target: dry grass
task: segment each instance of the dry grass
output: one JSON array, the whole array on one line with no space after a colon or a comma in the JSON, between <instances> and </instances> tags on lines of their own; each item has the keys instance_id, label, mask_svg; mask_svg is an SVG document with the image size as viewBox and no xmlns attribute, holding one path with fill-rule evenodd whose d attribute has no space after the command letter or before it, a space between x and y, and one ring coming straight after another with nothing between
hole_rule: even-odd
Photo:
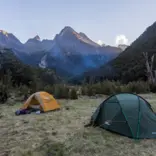
<instances>
[{"instance_id":1,"label":"dry grass","mask_svg":"<svg viewBox=\"0 0 156 156\"><path fill-rule=\"evenodd\" d=\"M154 156L156 152L156 140L142 140L138 141L127 138L104 130L99 128L84 128L84 124L89 122L90 117L97 107L104 99L104 97L99 98L95 99L89 99L88 97L84 97L77 100L58 100L61 104L62 108L60 111L51 112L43 114L38 115L34 114L19 116L15 116L14 112L22 105L18 103L13 106L0 106L0 156L108 156L106 155L115 156ZM144 97L150 102L156 111L156 96L152 94L141 95Z\"/></svg>"}]
</instances>

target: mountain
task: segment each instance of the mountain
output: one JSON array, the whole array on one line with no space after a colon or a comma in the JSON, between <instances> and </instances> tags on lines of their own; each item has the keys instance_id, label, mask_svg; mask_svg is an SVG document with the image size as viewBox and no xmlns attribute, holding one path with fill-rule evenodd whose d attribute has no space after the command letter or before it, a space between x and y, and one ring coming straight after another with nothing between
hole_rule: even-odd
<instances>
[{"instance_id":1,"label":"mountain","mask_svg":"<svg viewBox=\"0 0 156 156\"><path fill-rule=\"evenodd\" d=\"M57 72L60 74L65 73L69 76L77 75L81 74L85 71L94 68L96 68L109 61L117 56L118 56L121 51L121 49L117 47L106 46L106 47L101 46L90 39L83 33L78 33L72 28L68 26L64 27L60 32L60 33L56 35L53 41L52 48L44 55L39 64L40 66L45 67L55 67Z\"/></svg>"},{"instance_id":2,"label":"mountain","mask_svg":"<svg viewBox=\"0 0 156 156\"><path fill-rule=\"evenodd\" d=\"M109 46L101 46L93 41L85 34L81 32L80 33L76 32L72 27L66 26L61 30L59 34L57 34L53 40L41 40L38 35L32 38L28 39L28 41L23 44L13 35L4 31L1 31L0 47L11 48L15 55L24 63L36 66L43 68L51 68L55 69L58 74L62 76L68 77L72 76L79 75L86 71L94 68L98 68L102 65L117 57L122 51L121 48Z\"/></svg>"},{"instance_id":3,"label":"mountain","mask_svg":"<svg viewBox=\"0 0 156 156\"><path fill-rule=\"evenodd\" d=\"M45 39L41 41L40 37L37 35L33 38L28 39L28 41L24 44L23 44L11 33L9 33L3 30L0 30L0 47L5 48L9 48L19 51L30 52L34 52L38 51L47 50L51 49L52 41L53 40L49 40Z\"/></svg>"},{"instance_id":4,"label":"mountain","mask_svg":"<svg viewBox=\"0 0 156 156\"><path fill-rule=\"evenodd\" d=\"M125 48L128 48L128 45L123 44L119 44L118 47L119 48L123 51L127 49Z\"/></svg>"},{"instance_id":5,"label":"mountain","mask_svg":"<svg viewBox=\"0 0 156 156\"><path fill-rule=\"evenodd\" d=\"M24 44L25 48L27 48L29 50L34 51L38 51L41 47L41 41L39 36L38 35L33 38L28 39L28 41Z\"/></svg>"},{"instance_id":6,"label":"mountain","mask_svg":"<svg viewBox=\"0 0 156 156\"><path fill-rule=\"evenodd\" d=\"M21 42L12 34L10 33L5 32L7 31L1 30L0 31L0 47L8 48L21 49L23 46Z\"/></svg>"},{"instance_id":7,"label":"mountain","mask_svg":"<svg viewBox=\"0 0 156 156\"><path fill-rule=\"evenodd\" d=\"M149 57L149 59L151 55L156 54L156 22L155 22L150 26L123 52L117 57L116 58L105 65L101 66L99 69L90 71L85 73L84 76L85 77L92 77L93 74L95 79L103 78L120 80L124 82L134 81L139 80L145 80L147 79L145 63L145 60L143 56L143 52L148 52ZM154 66L156 69L156 56L154 62Z\"/></svg>"},{"instance_id":8,"label":"mountain","mask_svg":"<svg viewBox=\"0 0 156 156\"><path fill-rule=\"evenodd\" d=\"M24 45L25 51L34 52L38 51L49 50L51 47L53 41L51 40L45 40L41 41L40 37L38 35L33 38L29 39L28 40Z\"/></svg>"}]
</instances>

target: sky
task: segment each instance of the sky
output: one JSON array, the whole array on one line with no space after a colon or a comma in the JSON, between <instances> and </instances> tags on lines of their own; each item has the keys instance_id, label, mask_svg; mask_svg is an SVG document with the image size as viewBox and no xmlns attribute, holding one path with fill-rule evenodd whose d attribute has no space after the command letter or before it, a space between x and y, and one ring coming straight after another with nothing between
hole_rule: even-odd
<instances>
[{"instance_id":1,"label":"sky","mask_svg":"<svg viewBox=\"0 0 156 156\"><path fill-rule=\"evenodd\" d=\"M120 43L130 44L149 26L153 24L156 20L156 0L76 0L12 0L0 0L0 29L1 29L14 34L22 43L26 42L30 38L39 35L41 39L53 39L55 35L59 33L65 26L71 26L75 31L79 32L83 32L91 39L99 44L116 45Z\"/></svg>"}]
</instances>

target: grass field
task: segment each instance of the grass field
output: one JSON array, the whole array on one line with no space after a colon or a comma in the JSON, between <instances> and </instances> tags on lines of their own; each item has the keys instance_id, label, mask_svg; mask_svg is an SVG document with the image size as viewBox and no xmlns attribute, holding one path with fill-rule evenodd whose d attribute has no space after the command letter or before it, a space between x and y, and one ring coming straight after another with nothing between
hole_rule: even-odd
<instances>
[{"instance_id":1,"label":"grass field","mask_svg":"<svg viewBox=\"0 0 156 156\"><path fill-rule=\"evenodd\" d=\"M77 100L58 100L62 106L60 111L51 112L38 115L34 114L17 116L13 113L22 105L19 102L12 106L2 105L0 107L0 156L126 156L156 156L156 140L152 139L142 140L138 141L122 136L109 132L103 129L90 127L86 128L83 126L88 123L92 114L100 103L105 99L105 97L93 98L86 97L82 97ZM151 103L155 111L156 109L156 95L152 94L141 95Z\"/></svg>"}]
</instances>

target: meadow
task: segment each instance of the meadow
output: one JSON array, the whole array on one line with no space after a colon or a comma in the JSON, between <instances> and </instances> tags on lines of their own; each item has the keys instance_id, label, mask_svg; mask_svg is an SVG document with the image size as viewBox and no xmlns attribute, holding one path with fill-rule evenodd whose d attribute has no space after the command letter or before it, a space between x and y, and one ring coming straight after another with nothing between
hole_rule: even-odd
<instances>
[{"instance_id":1,"label":"meadow","mask_svg":"<svg viewBox=\"0 0 156 156\"><path fill-rule=\"evenodd\" d=\"M153 139L135 140L110 132L100 128L88 127L84 127L85 124L89 123L91 116L96 109L99 104L107 97L105 96L94 97L82 96L75 100L58 100L61 105L61 110L41 114L37 114L33 113L27 115L15 116L15 112L23 104L19 101L12 101L12 105L8 104L0 105L0 156L109 156L107 155L114 156L155 156L156 150L156 140ZM151 103L153 109L156 111L156 94L141 94L141 96Z\"/></svg>"}]
</instances>

